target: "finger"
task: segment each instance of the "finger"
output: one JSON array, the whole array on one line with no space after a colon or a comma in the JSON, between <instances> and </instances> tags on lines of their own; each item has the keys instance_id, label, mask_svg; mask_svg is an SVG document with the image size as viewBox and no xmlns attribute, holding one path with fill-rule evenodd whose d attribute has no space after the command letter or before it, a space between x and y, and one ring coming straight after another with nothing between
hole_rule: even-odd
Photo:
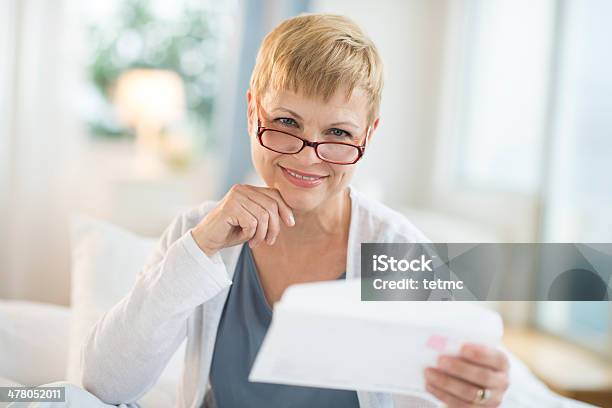
<instances>
[{"instance_id":1,"label":"finger","mask_svg":"<svg viewBox=\"0 0 612 408\"><path fill-rule=\"evenodd\" d=\"M428 383L468 403L472 403L477 399L480 388L468 382L459 379L433 368L427 368L425 371L425 377ZM493 391L493 396L485 403L492 404L496 403L496 397L499 393Z\"/></svg>"},{"instance_id":2,"label":"finger","mask_svg":"<svg viewBox=\"0 0 612 408\"><path fill-rule=\"evenodd\" d=\"M251 239L249 243L251 248L255 247L265 239L267 233L269 216L268 212L262 207L255 202L247 198L240 201L240 203L244 209L250 213L257 221L256 231L254 235Z\"/></svg>"},{"instance_id":3,"label":"finger","mask_svg":"<svg viewBox=\"0 0 612 408\"><path fill-rule=\"evenodd\" d=\"M257 190L273 199L277 202L278 206L279 213L281 217L287 226L295 226L295 219L292 210L282 197L280 193L277 189L269 188L257 188Z\"/></svg>"},{"instance_id":4,"label":"finger","mask_svg":"<svg viewBox=\"0 0 612 408\"><path fill-rule=\"evenodd\" d=\"M235 215L230 217L231 220L229 221L231 225L238 226L242 229L241 234L241 239L244 240L251 239L254 235L256 231L257 227L257 219L251 214L247 211L239 204L238 205L239 208L235 211Z\"/></svg>"},{"instance_id":5,"label":"finger","mask_svg":"<svg viewBox=\"0 0 612 408\"><path fill-rule=\"evenodd\" d=\"M462 348L460 353L463 358L477 364L491 368L500 371L506 371L509 365L507 356L500 350L487 346L476 344L465 344Z\"/></svg>"},{"instance_id":6,"label":"finger","mask_svg":"<svg viewBox=\"0 0 612 408\"><path fill-rule=\"evenodd\" d=\"M505 386L506 378L506 374L503 372L499 372L486 367L480 366L457 357L447 356L441 356L438 360L437 368L447 373L456 377L470 382L480 387L487 388L501 388Z\"/></svg>"},{"instance_id":7,"label":"finger","mask_svg":"<svg viewBox=\"0 0 612 408\"><path fill-rule=\"evenodd\" d=\"M431 384L427 383L426 386L426 390L432 394L438 399L446 404L450 408L467 408L472 407L475 405L466 402L447 392L442 389L435 386Z\"/></svg>"},{"instance_id":8,"label":"finger","mask_svg":"<svg viewBox=\"0 0 612 408\"><path fill-rule=\"evenodd\" d=\"M266 241L270 246L274 243L280 231L280 223L279 206L276 200L273 199L267 195L256 190L252 190L249 195L249 198L268 211L269 215L269 219Z\"/></svg>"}]
</instances>

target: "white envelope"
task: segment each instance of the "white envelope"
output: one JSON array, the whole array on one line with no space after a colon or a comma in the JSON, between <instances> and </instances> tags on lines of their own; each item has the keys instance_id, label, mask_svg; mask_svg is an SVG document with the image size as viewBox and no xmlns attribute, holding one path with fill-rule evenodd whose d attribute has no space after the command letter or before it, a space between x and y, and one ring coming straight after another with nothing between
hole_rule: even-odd
<instances>
[{"instance_id":1,"label":"white envelope","mask_svg":"<svg viewBox=\"0 0 612 408\"><path fill-rule=\"evenodd\" d=\"M425 391L423 371L425 367L435 365L439 354L456 354L465 341L496 346L503 335L503 322L497 313L468 302L391 301L387 302L368 302L360 300L360 281L354 280L310 283L291 286L287 289L279 302L275 304L272 322L249 375L249 381L413 395L431 398Z\"/></svg>"}]
</instances>

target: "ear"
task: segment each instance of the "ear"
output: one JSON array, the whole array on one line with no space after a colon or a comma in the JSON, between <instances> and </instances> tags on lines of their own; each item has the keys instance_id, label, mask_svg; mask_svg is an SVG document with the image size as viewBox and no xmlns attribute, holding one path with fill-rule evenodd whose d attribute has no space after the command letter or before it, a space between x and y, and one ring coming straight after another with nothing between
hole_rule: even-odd
<instances>
[{"instance_id":1,"label":"ear","mask_svg":"<svg viewBox=\"0 0 612 408\"><path fill-rule=\"evenodd\" d=\"M380 118L378 116L374 121L371 128L368 138L367 143L369 145L377 128L378 127Z\"/></svg>"},{"instance_id":2,"label":"ear","mask_svg":"<svg viewBox=\"0 0 612 408\"><path fill-rule=\"evenodd\" d=\"M247 103L247 125L249 138L252 133L253 123L252 119L254 113L254 109L253 105L254 105L253 95L250 89L248 89L246 93Z\"/></svg>"}]
</instances>

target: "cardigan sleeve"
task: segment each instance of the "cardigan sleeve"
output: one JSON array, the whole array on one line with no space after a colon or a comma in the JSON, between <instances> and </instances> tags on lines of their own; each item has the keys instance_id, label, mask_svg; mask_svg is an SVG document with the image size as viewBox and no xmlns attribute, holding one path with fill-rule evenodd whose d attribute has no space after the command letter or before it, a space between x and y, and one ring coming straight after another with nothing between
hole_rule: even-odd
<instances>
[{"instance_id":1,"label":"cardigan sleeve","mask_svg":"<svg viewBox=\"0 0 612 408\"><path fill-rule=\"evenodd\" d=\"M559 395L551 390L531 372L525 364L508 350L503 347L499 347L507 356L509 360L510 366L509 376L510 380L510 384L504 396L502 407L517 408L541 407L560 408L595 408L594 406Z\"/></svg>"},{"instance_id":2,"label":"cardigan sleeve","mask_svg":"<svg viewBox=\"0 0 612 408\"><path fill-rule=\"evenodd\" d=\"M206 213L201 207L176 218L166 230L159 241L154 254L138 274L135 284L127 295L102 316L90 332L81 351L81 382L83 387L108 404L134 403L153 386L171 357L186 336L188 319L198 305L205 303L231 284L226 268L219 254L209 258L197 245L191 234L192 229Z\"/></svg>"}]
</instances>

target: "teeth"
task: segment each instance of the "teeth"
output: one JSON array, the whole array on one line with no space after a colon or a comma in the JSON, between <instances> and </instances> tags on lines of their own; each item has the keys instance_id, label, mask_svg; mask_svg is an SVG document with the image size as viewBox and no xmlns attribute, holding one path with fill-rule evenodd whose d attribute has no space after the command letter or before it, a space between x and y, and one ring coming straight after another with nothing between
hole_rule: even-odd
<instances>
[{"instance_id":1,"label":"teeth","mask_svg":"<svg viewBox=\"0 0 612 408\"><path fill-rule=\"evenodd\" d=\"M313 181L318 179L321 177L311 177L299 175L287 169L286 169L289 174L294 177L308 181Z\"/></svg>"}]
</instances>

